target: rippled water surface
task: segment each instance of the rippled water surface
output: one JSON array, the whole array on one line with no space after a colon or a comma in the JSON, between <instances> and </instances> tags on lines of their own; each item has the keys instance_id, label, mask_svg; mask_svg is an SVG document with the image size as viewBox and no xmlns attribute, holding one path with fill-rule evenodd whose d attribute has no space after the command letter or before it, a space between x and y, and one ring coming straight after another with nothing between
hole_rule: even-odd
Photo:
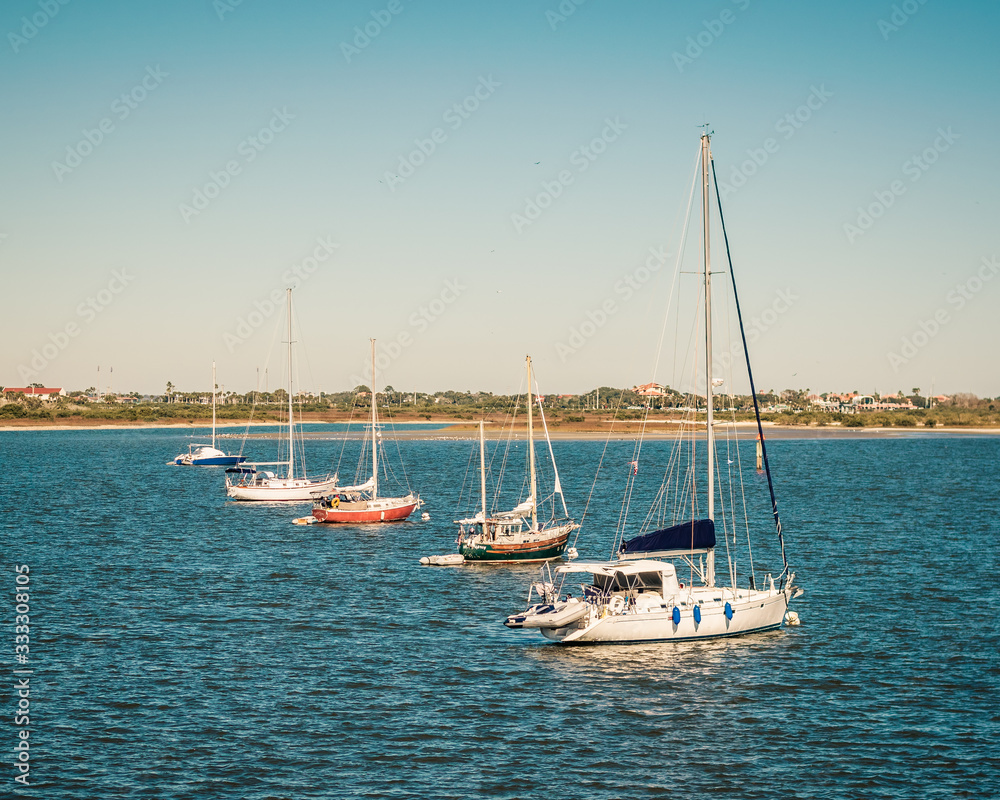
<instances>
[{"instance_id":1,"label":"rippled water surface","mask_svg":"<svg viewBox=\"0 0 1000 800\"><path fill-rule=\"evenodd\" d=\"M59 798L643 798L647 797L984 798L1000 796L1000 638L997 621L1000 554L1000 438L943 436L881 440L775 440L770 446L790 560L806 593L796 603L802 626L745 638L692 644L560 648L533 634L506 630L499 621L521 607L534 567L421 568L420 556L452 551L458 499L471 454L469 442L407 440L399 444L411 483L426 499L431 521L357 528L290 525L309 506L236 505L225 500L220 470L165 466L188 442L175 431L39 432L0 433L4 585L13 590L14 563L31 568L32 789L18 787L12 758L0 759L0 796ZM554 442L571 508L580 516L604 442ZM596 492L578 547L583 557L606 558L621 499L610 490ZM13 591L4 591L4 665L11 686ZM315 465L338 459L342 443L318 440L308 444ZM607 458L626 463L632 446L612 443ZM647 443L643 464L654 475L658 443ZM2 751L12 753L15 732L8 721ZM8 689L3 716L12 721L15 699Z\"/></svg>"}]
</instances>

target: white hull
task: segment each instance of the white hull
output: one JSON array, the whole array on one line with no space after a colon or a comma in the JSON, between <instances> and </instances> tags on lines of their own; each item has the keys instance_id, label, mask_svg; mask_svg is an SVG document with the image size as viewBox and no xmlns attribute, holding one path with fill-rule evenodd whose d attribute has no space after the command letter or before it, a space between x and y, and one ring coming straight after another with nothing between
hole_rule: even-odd
<instances>
[{"instance_id":1,"label":"white hull","mask_svg":"<svg viewBox=\"0 0 1000 800\"><path fill-rule=\"evenodd\" d=\"M336 487L337 479L333 478L325 481L315 481L304 479L265 478L261 480L254 486L232 485L227 486L227 496L232 499L240 501L268 501L272 502L291 501L310 501L314 499L312 494L320 492L324 493L329 492Z\"/></svg>"},{"instance_id":2,"label":"white hull","mask_svg":"<svg viewBox=\"0 0 1000 800\"><path fill-rule=\"evenodd\" d=\"M423 565L445 566L462 565L465 561L464 556L457 554L448 554L444 555L435 555L421 558L419 562Z\"/></svg>"},{"instance_id":3,"label":"white hull","mask_svg":"<svg viewBox=\"0 0 1000 800\"><path fill-rule=\"evenodd\" d=\"M620 643L693 640L727 637L781 628L789 599L787 591L740 590L736 599L730 590L698 588L682 597L663 601L657 596L655 603L639 604L622 608L620 603L600 604L589 601L590 613L577 622L561 627L540 627L543 636L560 643ZM674 621L674 608L679 611L679 623ZM700 611L700 623L695 618L695 607ZM726 614L727 602L732 610L731 617Z\"/></svg>"},{"instance_id":4,"label":"white hull","mask_svg":"<svg viewBox=\"0 0 1000 800\"><path fill-rule=\"evenodd\" d=\"M524 613L520 615L512 615L505 624L511 628L550 628L556 625L558 630L573 623L589 614L588 605L575 597L569 600L557 602L552 604L539 604L530 608Z\"/></svg>"}]
</instances>

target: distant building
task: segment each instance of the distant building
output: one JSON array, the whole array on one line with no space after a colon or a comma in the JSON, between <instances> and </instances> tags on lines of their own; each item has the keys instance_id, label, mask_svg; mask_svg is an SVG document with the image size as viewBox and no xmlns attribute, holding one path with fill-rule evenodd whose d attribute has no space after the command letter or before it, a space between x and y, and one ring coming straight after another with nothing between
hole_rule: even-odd
<instances>
[{"instance_id":1,"label":"distant building","mask_svg":"<svg viewBox=\"0 0 1000 800\"><path fill-rule=\"evenodd\" d=\"M877 399L873 396L867 396L859 395L852 398L852 403L855 408L859 410L872 411L882 411L913 410L915 407L910 399L906 398L892 397L886 397Z\"/></svg>"},{"instance_id":2,"label":"distant building","mask_svg":"<svg viewBox=\"0 0 1000 800\"><path fill-rule=\"evenodd\" d=\"M665 387L656 383L648 383L633 387L633 391L640 396L645 397L662 397L666 395Z\"/></svg>"},{"instance_id":3,"label":"distant building","mask_svg":"<svg viewBox=\"0 0 1000 800\"><path fill-rule=\"evenodd\" d=\"M26 387L5 387L2 393L9 398L9 396L18 393L22 393L28 397L39 397L40 399L48 401L60 396L65 396L65 392L63 388Z\"/></svg>"}]
</instances>

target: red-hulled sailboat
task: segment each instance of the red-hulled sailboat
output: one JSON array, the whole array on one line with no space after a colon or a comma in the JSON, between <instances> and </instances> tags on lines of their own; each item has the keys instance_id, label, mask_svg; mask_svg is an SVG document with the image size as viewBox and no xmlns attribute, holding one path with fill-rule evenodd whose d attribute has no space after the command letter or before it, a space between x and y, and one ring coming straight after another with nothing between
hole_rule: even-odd
<instances>
[{"instance_id":1,"label":"red-hulled sailboat","mask_svg":"<svg viewBox=\"0 0 1000 800\"><path fill-rule=\"evenodd\" d=\"M418 495L411 491L400 497L379 497L378 492L378 433L377 394L375 380L375 340L372 338L371 429L372 477L362 485L334 488L331 493L318 496L314 504L312 514L316 521L322 523L348 523L361 524L400 521L406 520L422 503Z\"/></svg>"}]
</instances>

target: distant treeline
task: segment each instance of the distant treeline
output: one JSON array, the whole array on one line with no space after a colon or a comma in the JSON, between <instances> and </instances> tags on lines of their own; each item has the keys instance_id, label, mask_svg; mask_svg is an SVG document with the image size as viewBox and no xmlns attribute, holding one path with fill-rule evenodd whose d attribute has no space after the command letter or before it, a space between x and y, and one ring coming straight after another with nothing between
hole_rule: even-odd
<instances>
[{"instance_id":1,"label":"distant treeline","mask_svg":"<svg viewBox=\"0 0 1000 800\"><path fill-rule=\"evenodd\" d=\"M823 426L837 424L846 427L901 427L1000 426L1000 400L971 400L967 398L964 404L951 403L909 410L836 412L807 408L762 413L762 420L782 425ZM196 403L158 402L120 403L73 402L69 397L49 402L29 397L0 405L0 419L26 419L49 420L67 419L148 422L185 422L203 424L211 421L212 405ZM412 395L380 394L380 416L387 418L475 420L508 416L516 407L519 414L525 413L523 397L457 393L438 399L441 395L417 395L415 404ZM548 397L544 405L547 420L553 425L591 423L598 426L613 420L640 420L648 413L651 418L679 418L692 410L663 403L647 409L643 399L633 393L602 387L599 402L596 393L568 398ZM368 394L344 393L295 404L296 410L313 418L354 416L363 419L371 408ZM278 423L286 419L287 395L269 403L230 403L216 407L219 422L252 420ZM722 407L716 410L716 419L753 420L750 398L734 398L732 410L727 399L720 398ZM695 415L704 419L704 412Z\"/></svg>"}]
</instances>

